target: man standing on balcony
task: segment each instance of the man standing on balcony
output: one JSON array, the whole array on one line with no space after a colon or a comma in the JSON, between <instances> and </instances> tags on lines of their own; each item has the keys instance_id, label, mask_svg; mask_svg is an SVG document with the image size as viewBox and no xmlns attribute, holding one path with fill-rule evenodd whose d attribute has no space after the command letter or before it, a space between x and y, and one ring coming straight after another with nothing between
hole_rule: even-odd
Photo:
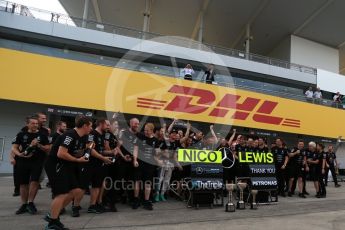
<instances>
[{"instance_id":1,"label":"man standing on balcony","mask_svg":"<svg viewBox=\"0 0 345 230\"><path fill-rule=\"evenodd\" d=\"M313 99L314 93L312 89L312 87L308 87L310 88L305 92L306 100L309 102L313 102Z\"/></svg>"},{"instance_id":2,"label":"man standing on balcony","mask_svg":"<svg viewBox=\"0 0 345 230\"><path fill-rule=\"evenodd\" d=\"M215 81L214 75L215 76L216 74L214 69L214 65L210 65L208 69L205 72L206 77L205 80L206 84L213 84L211 83Z\"/></svg>"},{"instance_id":3,"label":"man standing on balcony","mask_svg":"<svg viewBox=\"0 0 345 230\"><path fill-rule=\"evenodd\" d=\"M319 87L318 87L314 93L313 96L316 104L320 104L322 99L322 93Z\"/></svg>"}]
</instances>

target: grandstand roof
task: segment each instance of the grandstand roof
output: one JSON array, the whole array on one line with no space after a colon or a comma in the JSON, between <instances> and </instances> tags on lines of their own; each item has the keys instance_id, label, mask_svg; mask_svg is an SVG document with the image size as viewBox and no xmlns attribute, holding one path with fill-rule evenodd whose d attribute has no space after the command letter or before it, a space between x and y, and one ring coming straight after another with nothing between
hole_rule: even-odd
<instances>
[{"instance_id":1,"label":"grandstand roof","mask_svg":"<svg viewBox=\"0 0 345 230\"><path fill-rule=\"evenodd\" d=\"M250 52L264 55L268 55L279 43L292 34L336 48L345 45L345 1L339 0L254 0L152 0L150 12L150 32L166 35L177 35L197 39L201 11L204 11L204 42L211 44L243 50L244 37L246 24L251 23L252 40ZM142 30L144 21L145 0L90 0L89 19L101 22ZM84 0L59 0L70 15L82 18L84 5Z\"/></svg>"}]
</instances>

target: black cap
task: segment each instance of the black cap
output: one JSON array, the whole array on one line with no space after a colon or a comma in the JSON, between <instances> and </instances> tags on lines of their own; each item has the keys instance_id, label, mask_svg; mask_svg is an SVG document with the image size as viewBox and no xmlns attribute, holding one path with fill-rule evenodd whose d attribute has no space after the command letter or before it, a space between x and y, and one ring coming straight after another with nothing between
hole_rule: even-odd
<instances>
[{"instance_id":1,"label":"black cap","mask_svg":"<svg viewBox=\"0 0 345 230\"><path fill-rule=\"evenodd\" d=\"M177 129L171 129L173 130L169 133L178 133Z\"/></svg>"}]
</instances>

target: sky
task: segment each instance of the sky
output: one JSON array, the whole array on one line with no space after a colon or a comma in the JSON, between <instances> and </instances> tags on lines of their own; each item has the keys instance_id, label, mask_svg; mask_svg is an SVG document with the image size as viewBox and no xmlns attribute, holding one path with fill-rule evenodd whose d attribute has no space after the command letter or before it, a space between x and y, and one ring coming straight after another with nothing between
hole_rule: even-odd
<instances>
[{"instance_id":1,"label":"sky","mask_svg":"<svg viewBox=\"0 0 345 230\"><path fill-rule=\"evenodd\" d=\"M52 11L57 13L66 14L67 16L67 13L63 7L58 0L10 0L10 2L12 2L16 3L30 7Z\"/></svg>"},{"instance_id":2,"label":"sky","mask_svg":"<svg viewBox=\"0 0 345 230\"><path fill-rule=\"evenodd\" d=\"M68 15L68 14L58 0L8 0L11 2L17 3L21 5L23 5L34 8L40 9L57 13L64 15ZM47 14L39 13L38 11L32 10L31 12L34 17L44 19L49 19L51 16ZM65 21L70 25L75 25L71 20Z\"/></svg>"}]
</instances>

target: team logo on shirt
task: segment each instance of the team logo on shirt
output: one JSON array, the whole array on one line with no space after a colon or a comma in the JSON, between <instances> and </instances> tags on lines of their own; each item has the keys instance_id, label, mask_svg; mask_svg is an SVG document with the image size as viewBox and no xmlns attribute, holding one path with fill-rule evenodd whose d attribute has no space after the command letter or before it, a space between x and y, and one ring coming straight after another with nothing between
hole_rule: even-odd
<instances>
[{"instance_id":1,"label":"team logo on shirt","mask_svg":"<svg viewBox=\"0 0 345 230\"><path fill-rule=\"evenodd\" d=\"M91 134L89 135L88 136L88 142L93 142L94 137L95 136Z\"/></svg>"},{"instance_id":2,"label":"team logo on shirt","mask_svg":"<svg viewBox=\"0 0 345 230\"><path fill-rule=\"evenodd\" d=\"M70 144L73 139L72 137L66 136L64 142L65 145L70 145Z\"/></svg>"},{"instance_id":3,"label":"team logo on shirt","mask_svg":"<svg viewBox=\"0 0 345 230\"><path fill-rule=\"evenodd\" d=\"M240 95L230 94L228 93L224 95L222 99L218 100L213 92L209 90L188 87L177 85L173 85L168 92L171 93L176 94L174 98L168 102L163 100L155 100L148 98L137 97L137 107L142 108L179 112L193 114L199 114L206 113L209 108L213 108L208 114L209 117L225 117L231 109L235 111L231 118L238 120L243 120L251 119L256 122L273 125L279 125L298 128L301 126L300 120L280 117L271 115L272 113L279 103L277 102L250 97L245 97ZM196 104L192 104L193 99L197 99ZM243 99L242 103L237 102L241 99ZM216 102L216 106L211 106ZM260 107L256 108L260 103Z\"/></svg>"}]
</instances>

